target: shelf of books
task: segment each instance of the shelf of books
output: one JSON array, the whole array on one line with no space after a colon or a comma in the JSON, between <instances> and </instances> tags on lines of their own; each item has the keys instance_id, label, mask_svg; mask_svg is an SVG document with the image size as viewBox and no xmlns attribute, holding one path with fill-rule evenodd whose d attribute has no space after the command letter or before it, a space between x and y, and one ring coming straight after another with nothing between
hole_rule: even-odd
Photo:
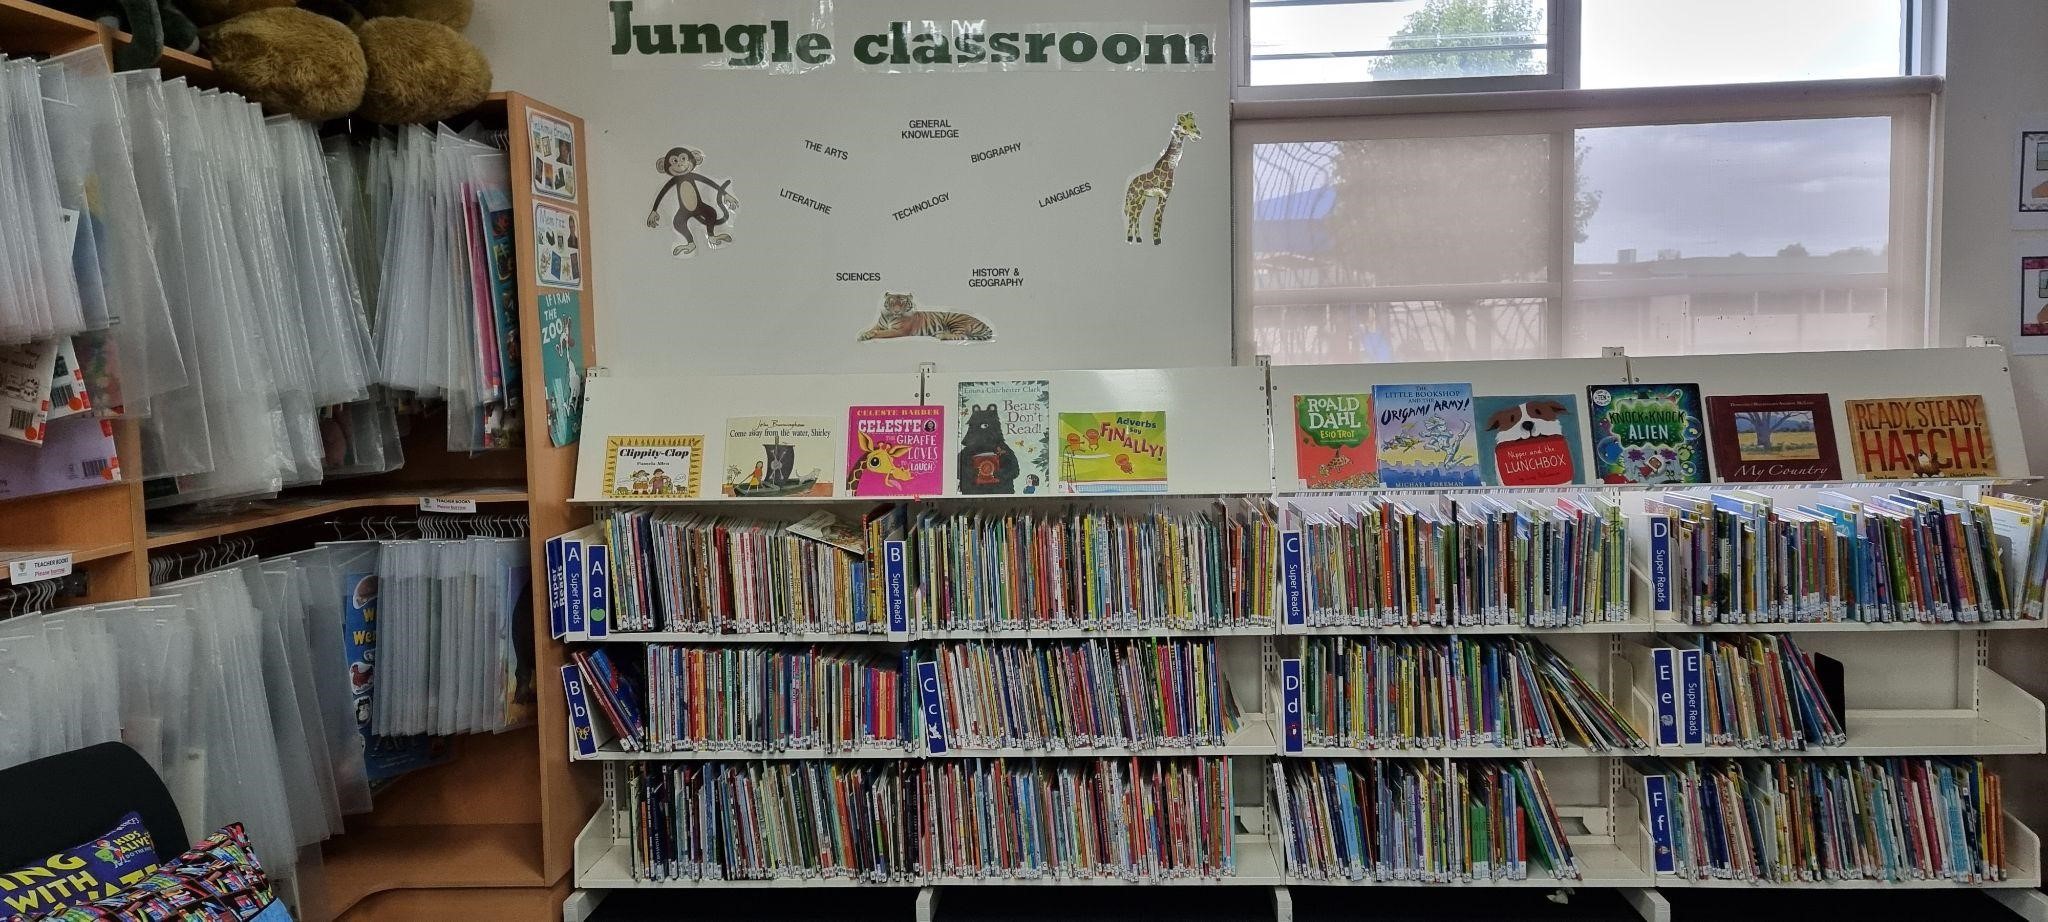
<instances>
[{"instance_id":1,"label":"shelf of books","mask_svg":"<svg viewBox=\"0 0 2048 922\"><path fill-rule=\"evenodd\" d=\"M2043 505L1995 494L2028 472L2002 351L1324 367L659 379L591 378L576 497L595 523L551 541L552 626L570 653L562 681L577 758L605 763L606 800L576 843L579 888L1087 883L1654 888L1670 886L2019 886L2038 877L2038 839L2006 817L1982 757L2048 751L2043 704L1987 665L1999 632L2041 627L2048 569ZM1843 820L1795 842L1752 842L1694 818L1793 808L1780 801L1725 799L1792 779L1891 796L1878 833ZM848 845L765 859L781 836L765 806L798 796L833 802ZM1899 381L1942 381L1945 395L1897 394ZM1813 393L1740 397L1762 380ZM1695 849L1675 845L1673 822L1694 823ZM1699 808L1672 819L1679 785ZM1184 820L1131 828L1157 810ZM1701 871L1670 871L1674 849Z\"/></svg>"}]
</instances>

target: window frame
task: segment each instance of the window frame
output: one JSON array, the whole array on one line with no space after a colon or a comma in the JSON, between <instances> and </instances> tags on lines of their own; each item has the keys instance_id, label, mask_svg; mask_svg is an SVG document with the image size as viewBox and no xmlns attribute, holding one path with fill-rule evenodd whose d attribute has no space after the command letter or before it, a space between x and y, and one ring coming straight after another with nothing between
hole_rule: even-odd
<instances>
[{"instance_id":1,"label":"window frame","mask_svg":"<svg viewBox=\"0 0 2048 922\"><path fill-rule=\"evenodd\" d=\"M1933 343L1938 318L1931 292L1932 220L1936 178L1932 139L1942 81L1932 76L1788 83L1351 98L1311 98L1236 107L1232 134L1234 239L1233 354L1241 363L1257 355L1253 320L1258 307L1269 304L1455 300L1479 298L1545 298L1543 355L1560 357L1571 297L1575 245L1569 234L1571 196L1560 194L1548 281L1321 288L1258 292L1254 291L1254 147L1270 143L1507 135L1549 135L1556 190L1573 189L1575 131L1596 128L1882 116L1891 119L1890 192L1887 296L1894 322L1887 339L1894 348Z\"/></svg>"}]
</instances>

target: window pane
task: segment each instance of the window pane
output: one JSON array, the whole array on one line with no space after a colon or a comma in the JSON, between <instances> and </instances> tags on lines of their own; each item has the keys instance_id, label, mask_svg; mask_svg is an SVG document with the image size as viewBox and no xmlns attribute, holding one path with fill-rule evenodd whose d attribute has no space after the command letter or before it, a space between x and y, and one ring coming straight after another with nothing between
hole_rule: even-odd
<instances>
[{"instance_id":1,"label":"window pane","mask_svg":"<svg viewBox=\"0 0 2048 922\"><path fill-rule=\"evenodd\" d=\"M1921 345L1907 331L1918 327L1890 312L1888 271L1891 125L1885 117L1590 129L1578 132L1580 202L1592 210L1578 221L1565 346L1568 355L1591 355L1604 345L1623 345L1636 355L1865 348Z\"/></svg>"},{"instance_id":2,"label":"window pane","mask_svg":"<svg viewBox=\"0 0 2048 922\"><path fill-rule=\"evenodd\" d=\"M1890 0L1583 0L1581 85L1590 88L1715 84L1899 76L1903 71L1904 4Z\"/></svg>"},{"instance_id":3,"label":"window pane","mask_svg":"<svg viewBox=\"0 0 2048 922\"><path fill-rule=\"evenodd\" d=\"M1251 44L1250 81L1254 85L1332 83L1437 78L1537 75L1547 73L1547 0L1363 0L1337 3L1328 0L1251 0L1249 22Z\"/></svg>"},{"instance_id":4,"label":"window pane","mask_svg":"<svg viewBox=\"0 0 2048 922\"><path fill-rule=\"evenodd\" d=\"M1481 299L1466 301L1445 301L1264 305L1254 309L1253 334L1257 354L1271 356L1275 365L1447 361L1545 357L1544 331L1549 302L1544 299Z\"/></svg>"},{"instance_id":5,"label":"window pane","mask_svg":"<svg viewBox=\"0 0 2048 922\"><path fill-rule=\"evenodd\" d=\"M1372 286L1547 281L1559 213L1552 196L1553 176L1549 136L1502 136L1261 144L1254 146L1253 241L1254 288L1264 290Z\"/></svg>"}]
</instances>

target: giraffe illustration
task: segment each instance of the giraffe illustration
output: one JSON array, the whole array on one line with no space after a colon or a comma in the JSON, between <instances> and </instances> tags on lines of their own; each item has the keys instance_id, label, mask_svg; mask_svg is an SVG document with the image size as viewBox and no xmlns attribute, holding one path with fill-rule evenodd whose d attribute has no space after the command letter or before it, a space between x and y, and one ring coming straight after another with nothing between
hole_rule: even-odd
<instances>
[{"instance_id":1,"label":"giraffe illustration","mask_svg":"<svg viewBox=\"0 0 2048 922\"><path fill-rule=\"evenodd\" d=\"M1140 223L1147 199L1157 199L1152 224L1152 243L1160 245L1165 207L1173 187L1176 168L1181 158L1184 141L1201 137L1192 112L1178 116L1165 150L1152 169L1135 177L1128 185L1125 203L1127 223L1127 243L1141 244Z\"/></svg>"}]
</instances>

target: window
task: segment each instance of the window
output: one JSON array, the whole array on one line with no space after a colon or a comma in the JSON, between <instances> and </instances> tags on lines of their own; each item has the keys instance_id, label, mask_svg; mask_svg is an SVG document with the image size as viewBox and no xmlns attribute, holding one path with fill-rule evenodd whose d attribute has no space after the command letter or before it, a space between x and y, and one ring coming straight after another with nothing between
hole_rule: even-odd
<instances>
[{"instance_id":1,"label":"window","mask_svg":"<svg viewBox=\"0 0 2048 922\"><path fill-rule=\"evenodd\" d=\"M1447 3L1442 0L1250 0L1250 82L1257 85L1417 80L1447 78L1541 75L1548 72L1547 7L1533 0L1503 3L1481 0Z\"/></svg>"},{"instance_id":2,"label":"window","mask_svg":"<svg viewBox=\"0 0 2048 922\"><path fill-rule=\"evenodd\" d=\"M1240 354L1267 354L1281 364L1597 356L1608 345L1639 355L1914 347L1926 344L1930 322L1925 305L1929 123L1934 79L1901 79L1908 26L1897 0L1812 0L1829 14L1816 26L1808 9L1765 16L1750 0L1587 0L1550 3L1520 44L1543 45L1549 22L1583 23L1574 36L1529 52L1583 47L1584 76L1614 89L1318 101L1323 89L1240 102L1236 143L1252 170L1240 189ZM1437 67L1501 35L1447 14L1527 6L1514 0L1430 0L1370 3L1250 0L1253 81L1268 48L1333 51L1327 33L1297 23L1290 43L1261 44L1259 29L1290 16L1358 16L1395 9L1421 25L1393 27L1378 54L1280 59L1379 79L1399 68ZM1739 36L1742 9L1793 33L1761 38L1757 55L1723 54ZM1430 95L1459 80L1488 80L1435 71L1422 80ZM1401 41L1423 34L1459 53L1410 51ZM1791 90L1743 82L1820 78L1835 82ZM1506 53L1497 43L1477 59L1498 71ZM1661 32L1691 10L1683 42ZM1657 80L1728 85L1641 88ZM1671 68L1635 46L1661 44ZM1243 86L1271 93L1301 87Z\"/></svg>"}]
</instances>

